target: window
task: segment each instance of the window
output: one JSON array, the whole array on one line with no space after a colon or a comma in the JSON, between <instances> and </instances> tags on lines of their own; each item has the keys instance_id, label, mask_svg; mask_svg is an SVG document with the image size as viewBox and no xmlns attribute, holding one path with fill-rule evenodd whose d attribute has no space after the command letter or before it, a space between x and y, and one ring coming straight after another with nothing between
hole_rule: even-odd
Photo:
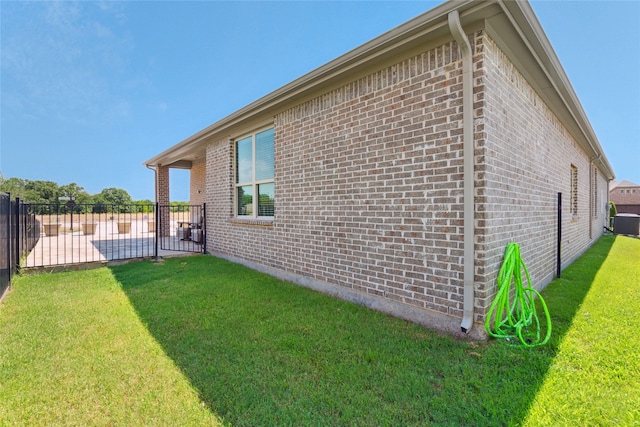
<instances>
[{"instance_id":1,"label":"window","mask_svg":"<svg viewBox=\"0 0 640 427\"><path fill-rule=\"evenodd\" d=\"M236 157L236 215L252 217L273 217L275 192L274 177L274 129L270 128L245 137L236 141L235 145Z\"/></svg>"},{"instance_id":2,"label":"window","mask_svg":"<svg viewBox=\"0 0 640 427\"><path fill-rule=\"evenodd\" d=\"M571 165L571 182L570 205L570 211L573 216L576 216L578 213L578 170L575 165Z\"/></svg>"}]
</instances>

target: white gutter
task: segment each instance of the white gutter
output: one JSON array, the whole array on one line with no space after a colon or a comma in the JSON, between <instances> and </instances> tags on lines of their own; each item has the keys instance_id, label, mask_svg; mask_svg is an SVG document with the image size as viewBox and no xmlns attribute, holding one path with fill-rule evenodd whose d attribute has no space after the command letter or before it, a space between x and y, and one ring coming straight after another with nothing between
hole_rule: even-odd
<instances>
[{"instance_id":1,"label":"white gutter","mask_svg":"<svg viewBox=\"0 0 640 427\"><path fill-rule=\"evenodd\" d=\"M463 155L464 173L463 177L464 185L464 208L463 219L464 223L463 278L464 283L463 298L463 316L461 324L461 332L468 333L474 325L474 273L475 254L474 247L475 240L474 195L474 150L473 127L473 97L472 62L472 50L467 37L462 28L458 11L454 10L448 14L448 22L450 31L458 45L462 58L463 76Z\"/></svg>"}]
</instances>

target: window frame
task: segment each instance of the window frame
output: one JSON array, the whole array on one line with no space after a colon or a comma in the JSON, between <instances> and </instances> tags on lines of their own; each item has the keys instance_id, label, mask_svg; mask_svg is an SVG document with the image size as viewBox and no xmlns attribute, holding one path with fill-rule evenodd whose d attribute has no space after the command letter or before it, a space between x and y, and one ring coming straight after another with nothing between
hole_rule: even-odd
<instances>
[{"instance_id":1,"label":"window frame","mask_svg":"<svg viewBox=\"0 0 640 427\"><path fill-rule=\"evenodd\" d=\"M262 127L233 139L233 165L234 169L233 200L234 204L233 213L235 218L239 220L273 220L275 215L258 215L259 211L259 197L260 199L259 189L260 185L273 184L274 194L273 196L275 209L275 154L273 160L273 177L259 180L256 177L257 171L256 164L258 160L256 157L256 136L269 130L273 130L273 145L275 151L275 126L272 124ZM251 180L247 181L239 182L238 147L238 142L245 140L251 137ZM251 214L239 214L240 202L238 199L239 188L249 186L252 188Z\"/></svg>"},{"instance_id":2,"label":"window frame","mask_svg":"<svg viewBox=\"0 0 640 427\"><path fill-rule=\"evenodd\" d=\"M578 170L577 165L571 164L570 172L570 201L569 199L570 207L570 212L573 218L576 218L578 215Z\"/></svg>"}]
</instances>

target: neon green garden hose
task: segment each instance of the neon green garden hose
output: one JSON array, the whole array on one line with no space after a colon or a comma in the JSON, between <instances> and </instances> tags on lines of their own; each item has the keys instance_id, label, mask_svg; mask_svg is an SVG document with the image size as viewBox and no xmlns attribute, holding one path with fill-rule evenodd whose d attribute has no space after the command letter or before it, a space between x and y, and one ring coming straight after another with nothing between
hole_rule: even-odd
<instances>
[{"instance_id":1,"label":"neon green garden hose","mask_svg":"<svg viewBox=\"0 0 640 427\"><path fill-rule=\"evenodd\" d=\"M504 260L497 279L498 292L488 312L485 323L485 327L489 335L498 338L503 338L510 341L518 339L524 347L532 347L547 344L551 334L551 320L546 304L538 291L531 287L531 281L529 273L521 258L519 246L514 243L509 243L505 250ZM535 304L535 296L538 297L545 316L546 324L546 336L541 341L541 326ZM523 269L527 280L527 287L523 286L522 273ZM511 283L516 284L512 290Z\"/></svg>"}]
</instances>

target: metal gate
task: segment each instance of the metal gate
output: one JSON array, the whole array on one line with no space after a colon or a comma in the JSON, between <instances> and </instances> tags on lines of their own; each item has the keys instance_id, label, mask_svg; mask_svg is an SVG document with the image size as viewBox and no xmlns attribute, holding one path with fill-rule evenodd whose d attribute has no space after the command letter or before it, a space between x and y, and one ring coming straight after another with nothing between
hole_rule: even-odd
<instances>
[{"instance_id":1,"label":"metal gate","mask_svg":"<svg viewBox=\"0 0 640 427\"><path fill-rule=\"evenodd\" d=\"M158 222L156 234L158 238L160 249L168 251L176 251L206 253L206 223L205 219L206 213L206 204L201 205L158 205Z\"/></svg>"}]
</instances>

